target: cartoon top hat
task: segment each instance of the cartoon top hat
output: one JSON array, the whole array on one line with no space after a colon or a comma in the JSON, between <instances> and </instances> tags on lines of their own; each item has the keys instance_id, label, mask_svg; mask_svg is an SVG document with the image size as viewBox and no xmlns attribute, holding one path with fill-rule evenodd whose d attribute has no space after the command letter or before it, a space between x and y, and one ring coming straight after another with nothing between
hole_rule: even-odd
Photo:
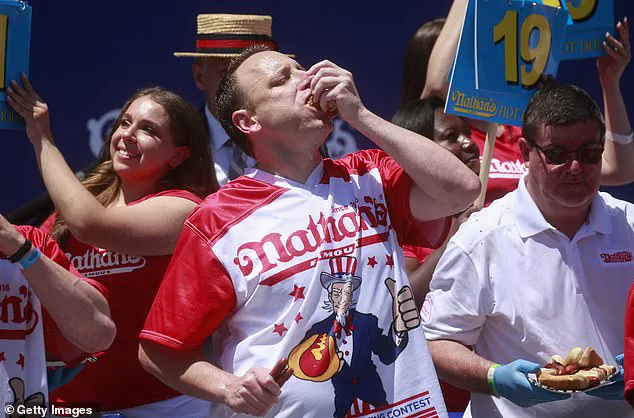
<instances>
[{"instance_id":1,"label":"cartoon top hat","mask_svg":"<svg viewBox=\"0 0 634 418\"><path fill-rule=\"evenodd\" d=\"M344 256L329 259L331 274L322 271L320 278L322 286L327 289L332 283L341 282L351 282L354 290L358 289L361 284L361 278L353 275L356 270L357 262L356 257Z\"/></svg>"}]
</instances>

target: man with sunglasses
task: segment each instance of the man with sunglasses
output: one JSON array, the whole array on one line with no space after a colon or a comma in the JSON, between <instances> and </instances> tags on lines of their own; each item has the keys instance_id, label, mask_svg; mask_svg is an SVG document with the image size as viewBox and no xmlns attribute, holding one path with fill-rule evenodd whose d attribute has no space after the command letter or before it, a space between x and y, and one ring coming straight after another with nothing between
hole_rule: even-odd
<instances>
[{"instance_id":1,"label":"man with sunglasses","mask_svg":"<svg viewBox=\"0 0 634 418\"><path fill-rule=\"evenodd\" d=\"M451 239L435 271L422 311L422 319L434 362L440 378L472 392L471 403L464 417L634 417L634 412L624 400L622 375L617 375L616 382L586 393L554 393L535 386L527 379L527 374L538 372L554 354L566 355L574 346L593 346L606 363L615 365L622 361L626 296L632 280L634 231L634 205L598 192L606 128L602 114L595 102L586 92L574 85L550 86L534 95L524 114L520 148L528 169L517 189L472 216Z\"/></svg>"}]
</instances>

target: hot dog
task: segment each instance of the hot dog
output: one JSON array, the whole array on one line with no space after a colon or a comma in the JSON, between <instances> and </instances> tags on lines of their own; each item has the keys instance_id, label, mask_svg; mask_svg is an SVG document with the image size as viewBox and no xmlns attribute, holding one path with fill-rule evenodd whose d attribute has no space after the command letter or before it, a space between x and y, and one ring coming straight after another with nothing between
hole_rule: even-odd
<instances>
[{"instance_id":1,"label":"hot dog","mask_svg":"<svg viewBox=\"0 0 634 418\"><path fill-rule=\"evenodd\" d=\"M537 377L540 384L554 389L580 391L596 386L615 373L616 369L614 366L603 364L603 360L592 347L588 347L584 350L580 347L575 347L570 351L565 359L558 355L553 355L550 362L542 368Z\"/></svg>"}]
</instances>

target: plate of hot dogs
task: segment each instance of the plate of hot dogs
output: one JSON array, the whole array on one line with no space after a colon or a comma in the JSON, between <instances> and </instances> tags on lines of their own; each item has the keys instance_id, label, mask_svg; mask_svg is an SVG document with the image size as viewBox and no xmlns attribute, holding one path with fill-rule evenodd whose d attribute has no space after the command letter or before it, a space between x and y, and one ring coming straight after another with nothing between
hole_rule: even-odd
<instances>
[{"instance_id":1,"label":"plate of hot dogs","mask_svg":"<svg viewBox=\"0 0 634 418\"><path fill-rule=\"evenodd\" d=\"M528 375L528 380L534 385L549 391L561 393L583 392L590 391L614 383L611 379L618 371L616 366L605 364L599 354L591 347L584 349L580 347L574 347L565 358L558 355L553 355L550 362L540 369L538 373Z\"/></svg>"}]
</instances>

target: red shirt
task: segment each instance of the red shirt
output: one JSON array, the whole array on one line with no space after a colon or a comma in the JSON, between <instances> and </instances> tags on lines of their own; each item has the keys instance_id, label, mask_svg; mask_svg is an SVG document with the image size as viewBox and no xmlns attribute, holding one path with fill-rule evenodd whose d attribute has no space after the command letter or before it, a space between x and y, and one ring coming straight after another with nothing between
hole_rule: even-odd
<instances>
[{"instance_id":1,"label":"red shirt","mask_svg":"<svg viewBox=\"0 0 634 418\"><path fill-rule=\"evenodd\" d=\"M634 327L634 284L630 290L626 306L625 329L624 355L626 360L624 363L625 398L634 408Z\"/></svg>"},{"instance_id":2,"label":"red shirt","mask_svg":"<svg viewBox=\"0 0 634 418\"><path fill-rule=\"evenodd\" d=\"M98 402L104 410L115 410L128 408L174 397L181 394L162 383L156 378L144 370L138 360L138 337L172 255L156 256L144 256L121 254L82 243L70 235L67 246L67 253L74 267L87 277L92 277L107 288L112 318L117 327L117 333L114 343L96 363L87 367L68 384L51 393L51 402ZM182 190L170 190L147 196L129 205L135 204L153 197L162 196L179 197L200 203L201 199L190 192Z\"/></svg>"}]
</instances>

